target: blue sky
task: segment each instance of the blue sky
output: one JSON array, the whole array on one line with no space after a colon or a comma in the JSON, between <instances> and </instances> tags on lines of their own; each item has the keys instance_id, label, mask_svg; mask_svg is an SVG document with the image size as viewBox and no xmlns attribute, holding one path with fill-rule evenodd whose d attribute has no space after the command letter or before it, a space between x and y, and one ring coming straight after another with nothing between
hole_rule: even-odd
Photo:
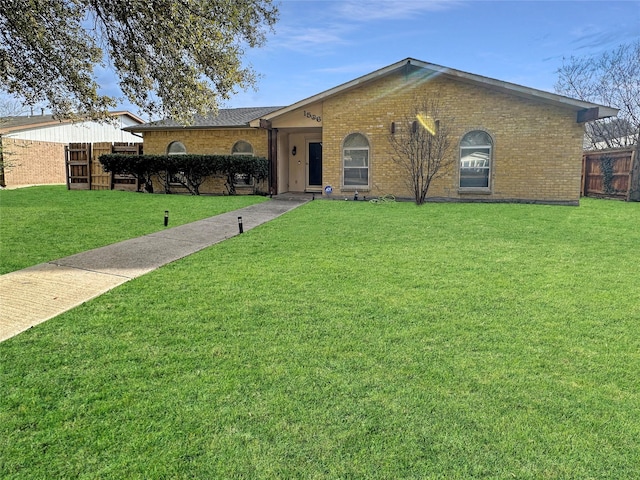
<instances>
[{"instance_id":1,"label":"blue sky","mask_svg":"<svg viewBox=\"0 0 640 480\"><path fill-rule=\"evenodd\" d=\"M263 48L246 51L245 60L262 76L258 82L258 91L241 91L222 106L231 107L288 105L408 57L472 73L552 92L563 57L593 55L625 43L640 41L640 1L490 1L406 0L364 1L352 0L332 1L282 0L280 4L280 19ZM98 77L104 87L116 84L108 72ZM136 107L123 103L122 107L137 113ZM111 88L104 88L107 93L118 94Z\"/></svg>"}]
</instances>

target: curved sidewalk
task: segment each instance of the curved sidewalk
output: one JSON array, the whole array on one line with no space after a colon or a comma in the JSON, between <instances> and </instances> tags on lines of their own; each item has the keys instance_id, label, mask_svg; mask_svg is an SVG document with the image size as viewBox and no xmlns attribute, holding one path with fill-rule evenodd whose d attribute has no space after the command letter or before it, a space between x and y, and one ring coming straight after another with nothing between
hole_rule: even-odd
<instances>
[{"instance_id":1,"label":"curved sidewalk","mask_svg":"<svg viewBox=\"0 0 640 480\"><path fill-rule=\"evenodd\" d=\"M275 218L307 202L309 198L293 197L275 198L265 202L191 223L77 254L0 276L0 342L12 337L29 328L54 317L110 290L130 280L231 237L239 234L238 217L242 217L243 231L248 230Z\"/></svg>"}]
</instances>

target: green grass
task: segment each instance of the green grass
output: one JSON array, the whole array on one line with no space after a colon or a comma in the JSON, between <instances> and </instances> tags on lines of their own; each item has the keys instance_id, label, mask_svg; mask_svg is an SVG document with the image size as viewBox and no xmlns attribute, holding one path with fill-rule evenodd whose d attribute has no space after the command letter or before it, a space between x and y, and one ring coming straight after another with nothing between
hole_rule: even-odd
<instances>
[{"instance_id":1,"label":"green grass","mask_svg":"<svg viewBox=\"0 0 640 480\"><path fill-rule=\"evenodd\" d=\"M585 199L580 207L460 204L385 204L315 201L273 221L130 282L86 304L0 344L0 478L359 478L640 479L640 280L638 268L640 205Z\"/></svg>"},{"instance_id":2,"label":"green grass","mask_svg":"<svg viewBox=\"0 0 640 480\"><path fill-rule=\"evenodd\" d=\"M91 249L164 229L164 211L169 210L169 226L176 226L229 211L262 201L265 198L254 196L217 197L206 196L156 195L117 191L69 191L63 186L33 187L15 190L0 190L0 275L5 273Z\"/></svg>"}]
</instances>

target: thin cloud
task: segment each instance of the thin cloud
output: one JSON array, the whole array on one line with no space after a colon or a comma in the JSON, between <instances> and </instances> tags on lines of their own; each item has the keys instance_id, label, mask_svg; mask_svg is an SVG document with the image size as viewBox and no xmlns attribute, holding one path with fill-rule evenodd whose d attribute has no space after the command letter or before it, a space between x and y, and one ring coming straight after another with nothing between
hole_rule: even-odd
<instances>
[{"instance_id":1,"label":"thin cloud","mask_svg":"<svg viewBox=\"0 0 640 480\"><path fill-rule=\"evenodd\" d=\"M572 43L577 50L597 51L617 46L620 44L629 43L640 38L640 26L621 23L614 29L604 29L597 25L587 25L581 28L574 29L571 33L574 38Z\"/></svg>"},{"instance_id":2,"label":"thin cloud","mask_svg":"<svg viewBox=\"0 0 640 480\"><path fill-rule=\"evenodd\" d=\"M317 53L330 50L336 47L348 45L349 43L346 37L348 33L348 29L340 25L326 26L320 28L311 27L305 28L290 28L284 27L271 39L270 43L274 46L298 52L312 52Z\"/></svg>"},{"instance_id":3,"label":"thin cloud","mask_svg":"<svg viewBox=\"0 0 640 480\"><path fill-rule=\"evenodd\" d=\"M418 1L414 0L404 1L396 1L392 0L380 1L363 1L357 0L340 2L336 12L346 20L360 23L365 22L381 20L395 20L411 18L426 12L442 11L458 7L462 2L455 0L426 0Z\"/></svg>"},{"instance_id":4,"label":"thin cloud","mask_svg":"<svg viewBox=\"0 0 640 480\"><path fill-rule=\"evenodd\" d=\"M299 16L286 23L281 23L277 28L275 36L270 39L269 45L298 52L312 52L312 55L322 55L353 44L351 37L354 33L360 31L366 24L382 20L387 21L407 19L422 15L426 12L441 11L459 6L465 2L455 0L393 0L379 1L346 0L342 1L310 2L326 5L322 12L321 17L314 20L317 25L319 21L322 27L305 27L307 23L304 19L304 1L295 2L296 11Z\"/></svg>"}]
</instances>

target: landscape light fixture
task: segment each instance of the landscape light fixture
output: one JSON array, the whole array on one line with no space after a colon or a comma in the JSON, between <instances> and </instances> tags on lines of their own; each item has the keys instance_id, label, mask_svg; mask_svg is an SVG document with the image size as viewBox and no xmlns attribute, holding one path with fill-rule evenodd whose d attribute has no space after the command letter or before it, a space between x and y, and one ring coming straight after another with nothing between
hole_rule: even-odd
<instances>
[{"instance_id":1,"label":"landscape light fixture","mask_svg":"<svg viewBox=\"0 0 640 480\"><path fill-rule=\"evenodd\" d=\"M239 233L242 234L243 232L243 226L242 217L240 216L238 217L238 221Z\"/></svg>"},{"instance_id":2,"label":"landscape light fixture","mask_svg":"<svg viewBox=\"0 0 640 480\"><path fill-rule=\"evenodd\" d=\"M164 215L164 226L166 227L168 226L169 216L169 211L167 210L165 210Z\"/></svg>"}]
</instances>

